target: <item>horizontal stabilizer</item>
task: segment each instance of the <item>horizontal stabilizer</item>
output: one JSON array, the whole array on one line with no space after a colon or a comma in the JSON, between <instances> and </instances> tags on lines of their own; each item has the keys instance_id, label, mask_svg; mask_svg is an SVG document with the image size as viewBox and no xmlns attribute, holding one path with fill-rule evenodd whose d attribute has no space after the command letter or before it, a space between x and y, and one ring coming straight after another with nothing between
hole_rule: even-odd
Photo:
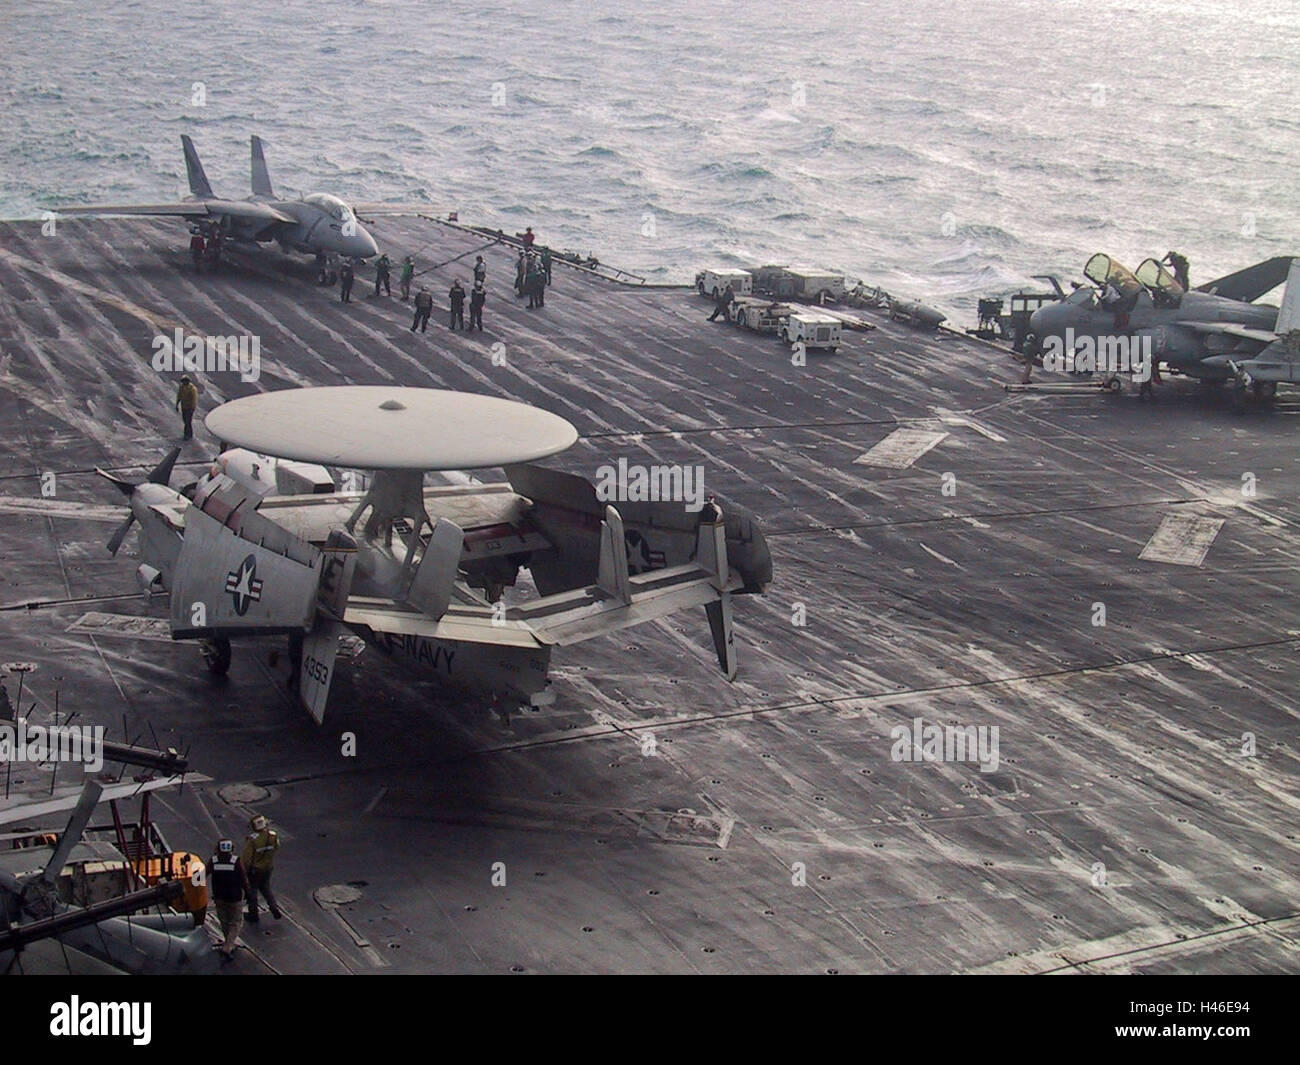
<instances>
[{"instance_id":1,"label":"horizontal stabilizer","mask_svg":"<svg viewBox=\"0 0 1300 1065\"><path fill-rule=\"evenodd\" d=\"M1269 259L1202 285L1197 286L1197 290L1244 302L1253 302L1283 283L1287 278L1293 257L1281 256Z\"/></svg>"}]
</instances>

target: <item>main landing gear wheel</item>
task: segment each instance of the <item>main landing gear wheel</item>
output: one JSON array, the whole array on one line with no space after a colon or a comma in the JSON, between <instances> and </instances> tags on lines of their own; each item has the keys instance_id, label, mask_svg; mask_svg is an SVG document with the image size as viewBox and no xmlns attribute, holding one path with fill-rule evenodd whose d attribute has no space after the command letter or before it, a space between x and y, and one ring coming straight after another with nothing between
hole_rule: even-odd
<instances>
[{"instance_id":1,"label":"main landing gear wheel","mask_svg":"<svg viewBox=\"0 0 1300 1065\"><path fill-rule=\"evenodd\" d=\"M1118 395L1122 390L1122 382L1120 378L1116 376L1108 378L1104 386L1106 391Z\"/></svg>"},{"instance_id":2,"label":"main landing gear wheel","mask_svg":"<svg viewBox=\"0 0 1300 1065\"><path fill-rule=\"evenodd\" d=\"M208 669L211 674L221 676L227 673L232 660L232 649L229 639L219 637L212 639L201 640L200 647Z\"/></svg>"}]
</instances>

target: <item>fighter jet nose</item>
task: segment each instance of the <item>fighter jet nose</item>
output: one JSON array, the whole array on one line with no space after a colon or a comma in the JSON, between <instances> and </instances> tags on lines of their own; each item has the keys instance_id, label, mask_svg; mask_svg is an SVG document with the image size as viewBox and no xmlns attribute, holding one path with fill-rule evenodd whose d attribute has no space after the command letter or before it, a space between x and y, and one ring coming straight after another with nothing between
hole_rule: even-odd
<instances>
[{"instance_id":1,"label":"fighter jet nose","mask_svg":"<svg viewBox=\"0 0 1300 1065\"><path fill-rule=\"evenodd\" d=\"M359 235L361 247L364 249L359 253L361 258L368 258L376 256L379 254L377 243L369 233L364 231Z\"/></svg>"}]
</instances>

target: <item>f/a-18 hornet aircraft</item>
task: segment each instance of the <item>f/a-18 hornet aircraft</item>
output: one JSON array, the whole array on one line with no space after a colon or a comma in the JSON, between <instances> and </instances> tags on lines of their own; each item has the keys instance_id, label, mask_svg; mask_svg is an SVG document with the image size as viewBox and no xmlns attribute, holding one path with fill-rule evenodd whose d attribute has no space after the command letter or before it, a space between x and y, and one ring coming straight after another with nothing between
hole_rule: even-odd
<instances>
[{"instance_id":1,"label":"f/a-18 hornet aircraft","mask_svg":"<svg viewBox=\"0 0 1300 1065\"><path fill-rule=\"evenodd\" d=\"M337 256L365 259L379 254L376 242L357 217L356 208L330 193L314 192L296 200L278 198L273 191L260 137L251 136L251 196L243 201L220 198L214 193L190 136L181 136L191 196L177 203L76 206L57 208L61 215L131 215L184 217L193 224L209 222L220 226L222 238L242 243L278 242L286 251L302 252L318 256ZM389 208L376 204L359 205L366 213L380 213Z\"/></svg>"},{"instance_id":2,"label":"f/a-18 hornet aircraft","mask_svg":"<svg viewBox=\"0 0 1300 1065\"><path fill-rule=\"evenodd\" d=\"M1150 257L1133 273L1107 255L1099 253L1089 259L1083 274L1098 287L1081 286L1063 300L1042 306L1030 317L1027 351L1041 352L1052 338L1077 345L1086 338L1098 347L1118 337L1148 338L1153 358L1188 376L1209 381L1233 381L1239 397L1251 385L1257 397L1267 400L1275 394L1277 383L1300 380L1300 260L1277 256L1186 292L1160 262ZM1253 302L1286 281L1281 309Z\"/></svg>"},{"instance_id":3,"label":"f/a-18 hornet aircraft","mask_svg":"<svg viewBox=\"0 0 1300 1065\"><path fill-rule=\"evenodd\" d=\"M133 522L140 523L140 584L169 591L171 636L201 641L210 670L223 673L231 664L231 639L272 634L288 634L300 700L317 722L322 721L341 636L351 633L396 665L433 673L452 685L539 706L553 701L548 678L551 650L692 607L705 606L720 667L730 681L736 673L731 596L762 591L772 578L771 557L755 517L738 506L707 503L697 515L670 501L602 503L587 479L531 464L572 446L578 433L565 419L522 403L454 391L380 386L337 386L263 393L223 404L205 418L208 430L234 449L335 468L374 471L366 491L313 494L265 496L215 466L188 497L168 487L175 451L139 485L103 473L129 498L130 514L107 545L116 554ZM471 470L504 467L509 483L425 487L425 471ZM541 597L507 606L500 597L526 566Z\"/></svg>"}]
</instances>

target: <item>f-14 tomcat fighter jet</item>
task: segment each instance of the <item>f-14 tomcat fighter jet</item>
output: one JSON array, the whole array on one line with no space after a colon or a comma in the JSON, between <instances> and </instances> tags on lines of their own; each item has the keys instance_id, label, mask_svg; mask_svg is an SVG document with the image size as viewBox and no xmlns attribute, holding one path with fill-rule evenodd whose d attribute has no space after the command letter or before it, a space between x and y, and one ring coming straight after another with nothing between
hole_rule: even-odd
<instances>
[{"instance_id":1,"label":"f-14 tomcat fighter jet","mask_svg":"<svg viewBox=\"0 0 1300 1065\"><path fill-rule=\"evenodd\" d=\"M1078 345L1082 340L1100 346L1123 337L1150 343L1153 358L1188 376L1207 381L1234 381L1238 399L1250 385L1260 399L1272 398L1278 382L1300 382L1300 259L1278 256L1186 292L1161 264L1150 257L1134 272L1100 252L1089 259L1083 273L1098 289L1082 286L1062 300L1043 306L1032 314L1027 349L1037 354L1055 341ZM1281 309L1253 302L1286 281Z\"/></svg>"},{"instance_id":2,"label":"f-14 tomcat fighter jet","mask_svg":"<svg viewBox=\"0 0 1300 1065\"><path fill-rule=\"evenodd\" d=\"M572 446L578 433L565 419L521 403L450 390L346 385L265 393L225 403L206 417L207 428L226 444L302 463L374 471L367 491L266 497L220 471L200 480L192 500L167 486L175 453L139 485L105 474L130 500L130 514L107 546L115 553L133 523L140 523L140 583L169 590L172 638L202 640L210 670L228 669L233 638L286 633L299 664L297 683L301 702L318 723L323 717L341 635L353 633L397 666L432 672L453 685L540 706L554 700L547 688L551 650L692 607L705 606L719 663L729 681L737 674L732 627L732 595L761 592L771 579L771 557L754 517L737 506L707 503L697 515L670 501L602 504L586 479L531 464ZM424 472L504 467L510 482L426 487ZM507 606L500 597L526 566L542 597Z\"/></svg>"},{"instance_id":3,"label":"f-14 tomcat fighter jet","mask_svg":"<svg viewBox=\"0 0 1300 1065\"><path fill-rule=\"evenodd\" d=\"M179 203L76 206L58 208L57 213L71 215L132 215L184 217L193 224L209 221L219 225L224 238L244 243L278 242L286 251L296 251L321 256L339 256L365 259L379 254L376 242L357 217L354 208L332 193L313 193L296 200L275 196L269 176L262 141L256 136L251 137L251 196L243 201L220 198L214 193L190 136L181 136L191 195ZM389 209L379 204L360 205L367 214Z\"/></svg>"}]
</instances>

